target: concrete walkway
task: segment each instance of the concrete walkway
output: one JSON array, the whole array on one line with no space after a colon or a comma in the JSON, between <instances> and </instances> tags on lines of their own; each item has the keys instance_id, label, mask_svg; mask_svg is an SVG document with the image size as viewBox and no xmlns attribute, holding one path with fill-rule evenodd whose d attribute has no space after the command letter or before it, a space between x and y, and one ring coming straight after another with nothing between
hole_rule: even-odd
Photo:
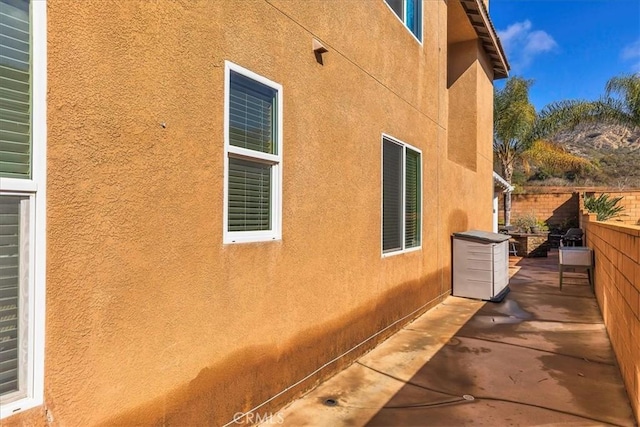
<instances>
[{"instance_id":1,"label":"concrete walkway","mask_svg":"<svg viewBox=\"0 0 640 427\"><path fill-rule=\"evenodd\" d=\"M461 298L451 297L410 324L349 367L279 412L283 425L294 426L506 426L563 425L567 426L636 425L603 321L585 274L575 272L565 276L563 291L558 290L557 250L547 258L525 259L511 258L511 292L502 303L488 303Z\"/></svg>"}]
</instances>

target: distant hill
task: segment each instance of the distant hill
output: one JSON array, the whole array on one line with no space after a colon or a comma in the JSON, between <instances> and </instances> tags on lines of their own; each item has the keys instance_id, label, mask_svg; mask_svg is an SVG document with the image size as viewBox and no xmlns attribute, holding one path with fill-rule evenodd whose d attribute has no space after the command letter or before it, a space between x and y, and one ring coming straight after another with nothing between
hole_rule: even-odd
<instances>
[{"instance_id":1,"label":"distant hill","mask_svg":"<svg viewBox=\"0 0 640 427\"><path fill-rule=\"evenodd\" d=\"M569 152L585 158L593 162L598 167L579 176L574 176L567 174L563 177L548 177L540 174L530 177L525 185L560 185L573 186L577 185L594 186L602 186L622 188L640 188L640 129L633 131L620 126L604 124L593 124L591 125L580 125L573 130L560 132L550 139L566 148Z\"/></svg>"},{"instance_id":2,"label":"distant hill","mask_svg":"<svg viewBox=\"0 0 640 427\"><path fill-rule=\"evenodd\" d=\"M594 150L608 152L615 151L621 149L627 149L632 151L640 149L640 129L633 131L621 126L597 124L595 125L582 125L575 128L574 130L561 132L554 136L552 140L561 144L573 153L583 156L587 156L592 155Z\"/></svg>"}]
</instances>

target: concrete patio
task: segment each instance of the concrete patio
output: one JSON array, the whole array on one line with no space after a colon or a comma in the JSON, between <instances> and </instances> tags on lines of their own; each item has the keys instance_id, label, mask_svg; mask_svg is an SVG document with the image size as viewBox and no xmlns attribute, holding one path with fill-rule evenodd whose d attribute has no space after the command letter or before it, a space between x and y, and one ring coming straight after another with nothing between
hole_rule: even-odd
<instances>
[{"instance_id":1,"label":"concrete patio","mask_svg":"<svg viewBox=\"0 0 640 427\"><path fill-rule=\"evenodd\" d=\"M462 298L450 297L411 323L346 369L278 412L278 424L293 426L494 426L569 425L573 426L600 425L632 426L636 424L601 315L584 273L569 273L564 276L563 292L559 290L557 250L545 258L510 258L511 291L502 303L488 303Z\"/></svg>"}]
</instances>

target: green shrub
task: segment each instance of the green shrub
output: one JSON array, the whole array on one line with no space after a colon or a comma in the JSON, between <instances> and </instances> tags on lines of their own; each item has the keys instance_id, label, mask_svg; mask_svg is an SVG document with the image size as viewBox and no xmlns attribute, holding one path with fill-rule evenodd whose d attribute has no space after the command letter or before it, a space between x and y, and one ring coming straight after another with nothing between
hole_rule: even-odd
<instances>
[{"instance_id":1,"label":"green shrub","mask_svg":"<svg viewBox=\"0 0 640 427\"><path fill-rule=\"evenodd\" d=\"M528 233L532 230L530 229L538 226L538 221L533 213L528 213L515 218L512 224L513 224L519 232Z\"/></svg>"},{"instance_id":2,"label":"green shrub","mask_svg":"<svg viewBox=\"0 0 640 427\"><path fill-rule=\"evenodd\" d=\"M544 232L549 231L549 227L546 221L541 220L537 220L536 223L538 230Z\"/></svg>"}]
</instances>

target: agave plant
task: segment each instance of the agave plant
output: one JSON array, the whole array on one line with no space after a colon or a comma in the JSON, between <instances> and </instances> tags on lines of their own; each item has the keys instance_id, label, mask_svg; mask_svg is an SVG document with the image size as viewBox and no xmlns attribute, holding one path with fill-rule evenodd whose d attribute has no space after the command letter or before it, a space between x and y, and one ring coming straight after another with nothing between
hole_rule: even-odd
<instances>
[{"instance_id":1,"label":"agave plant","mask_svg":"<svg viewBox=\"0 0 640 427\"><path fill-rule=\"evenodd\" d=\"M597 213L597 221L604 221L618 216L624 210L624 206L617 205L624 197L616 197L612 198L607 194L602 193L599 197L591 196L585 196L584 207L591 213Z\"/></svg>"}]
</instances>

